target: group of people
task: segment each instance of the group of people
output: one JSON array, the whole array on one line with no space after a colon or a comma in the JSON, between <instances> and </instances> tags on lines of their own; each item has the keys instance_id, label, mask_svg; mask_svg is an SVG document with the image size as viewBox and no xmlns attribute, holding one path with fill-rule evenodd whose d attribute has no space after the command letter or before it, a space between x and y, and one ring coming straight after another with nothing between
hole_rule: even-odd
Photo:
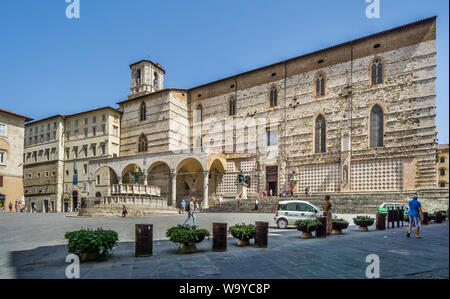
<instances>
[{"instance_id":1,"label":"group of people","mask_svg":"<svg viewBox=\"0 0 450 299\"><path fill-rule=\"evenodd\" d=\"M13 207L15 211L16 212L26 212L26 206L25 202L22 206L22 202L16 200L15 204L13 205L11 201L8 206L9 212L13 212Z\"/></svg>"}]
</instances>

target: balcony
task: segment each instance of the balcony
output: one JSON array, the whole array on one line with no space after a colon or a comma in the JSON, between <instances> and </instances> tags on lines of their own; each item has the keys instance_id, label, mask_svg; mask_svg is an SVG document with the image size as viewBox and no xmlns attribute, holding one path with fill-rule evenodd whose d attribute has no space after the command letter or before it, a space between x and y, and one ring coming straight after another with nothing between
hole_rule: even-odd
<instances>
[{"instance_id":1,"label":"balcony","mask_svg":"<svg viewBox=\"0 0 450 299\"><path fill-rule=\"evenodd\" d=\"M144 196L159 197L161 196L161 192L160 188L156 186L144 185L129 185L118 184L114 185L110 185L110 194L118 196L119 195L123 195L132 196L130 195L139 196Z\"/></svg>"}]
</instances>

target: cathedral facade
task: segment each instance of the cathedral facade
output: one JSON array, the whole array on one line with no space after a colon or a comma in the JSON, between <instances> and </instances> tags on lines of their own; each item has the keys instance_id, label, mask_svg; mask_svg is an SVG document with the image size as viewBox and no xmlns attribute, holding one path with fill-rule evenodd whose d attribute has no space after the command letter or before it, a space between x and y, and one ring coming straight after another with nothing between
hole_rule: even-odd
<instances>
[{"instance_id":1,"label":"cathedral facade","mask_svg":"<svg viewBox=\"0 0 450 299\"><path fill-rule=\"evenodd\" d=\"M436 18L430 18L376 34L189 89L167 89L163 87L165 72L161 65L148 60L144 60L131 65L131 91L128 98L118 103L120 114L120 149L118 157L94 159L89 162L90 194L99 193L96 181L100 181L98 173L107 168L114 180L102 184L102 196L126 195L130 186L144 194L154 192L167 199L173 205L192 196L201 200L206 208L216 196L235 197L238 172L244 171L250 197L265 192L274 195L284 193L304 194L306 189L316 193L347 193L415 191L435 187L437 183L436 166Z\"/></svg>"}]
</instances>

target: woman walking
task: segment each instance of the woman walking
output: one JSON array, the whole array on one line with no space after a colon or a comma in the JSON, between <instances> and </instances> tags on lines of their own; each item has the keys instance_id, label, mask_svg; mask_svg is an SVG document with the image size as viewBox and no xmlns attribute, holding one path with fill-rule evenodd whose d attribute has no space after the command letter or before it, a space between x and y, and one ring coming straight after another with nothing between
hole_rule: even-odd
<instances>
[{"instance_id":1,"label":"woman walking","mask_svg":"<svg viewBox=\"0 0 450 299\"><path fill-rule=\"evenodd\" d=\"M332 230L332 205L330 202L330 197L331 196L327 195L325 197L325 204L323 207L324 212L326 217L326 233L327 235L331 234Z\"/></svg>"}]
</instances>

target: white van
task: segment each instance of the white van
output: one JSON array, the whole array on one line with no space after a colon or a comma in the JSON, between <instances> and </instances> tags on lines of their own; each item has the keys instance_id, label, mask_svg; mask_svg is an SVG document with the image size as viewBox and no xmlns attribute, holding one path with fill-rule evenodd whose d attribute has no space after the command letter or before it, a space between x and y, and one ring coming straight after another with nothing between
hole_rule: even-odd
<instances>
[{"instance_id":1,"label":"white van","mask_svg":"<svg viewBox=\"0 0 450 299\"><path fill-rule=\"evenodd\" d=\"M295 225L296 220L316 219L316 217L322 217L324 214L323 210L312 204L306 201L292 200L290 201L283 201L278 203L277 211L274 219L278 227L284 229L289 225ZM338 217L333 214L333 218L335 219Z\"/></svg>"}]
</instances>

